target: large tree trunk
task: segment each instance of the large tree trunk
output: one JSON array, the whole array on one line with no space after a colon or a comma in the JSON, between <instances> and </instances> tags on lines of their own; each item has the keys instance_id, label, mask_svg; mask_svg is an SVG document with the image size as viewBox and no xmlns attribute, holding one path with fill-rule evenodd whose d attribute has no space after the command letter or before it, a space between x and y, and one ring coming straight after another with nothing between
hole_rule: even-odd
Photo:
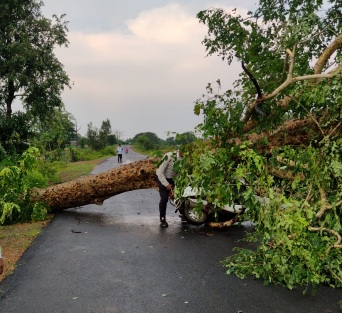
<instances>
[{"instance_id":1,"label":"large tree trunk","mask_svg":"<svg viewBox=\"0 0 342 313\"><path fill-rule=\"evenodd\" d=\"M88 176L72 181L53 186L43 189L33 189L30 195L31 201L37 202L37 201L45 203L49 206L53 213L65 209L94 203L97 204L102 204L104 200L116 195L133 190L142 189L157 188L157 184L155 178L155 174L157 159L148 158L144 160L132 163L95 175Z\"/></svg>"}]
</instances>

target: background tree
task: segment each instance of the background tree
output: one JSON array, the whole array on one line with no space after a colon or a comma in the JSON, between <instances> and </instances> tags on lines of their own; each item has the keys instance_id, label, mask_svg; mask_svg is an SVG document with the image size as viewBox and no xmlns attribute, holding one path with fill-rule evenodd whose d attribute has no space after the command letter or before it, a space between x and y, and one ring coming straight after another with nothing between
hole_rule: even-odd
<instances>
[{"instance_id":1,"label":"background tree","mask_svg":"<svg viewBox=\"0 0 342 313\"><path fill-rule=\"evenodd\" d=\"M166 141L166 144L170 146L175 145L175 137L173 136L166 138L165 143Z\"/></svg>"},{"instance_id":2,"label":"background tree","mask_svg":"<svg viewBox=\"0 0 342 313\"><path fill-rule=\"evenodd\" d=\"M146 132L144 133L140 133L135 136L132 141L133 143L138 145L142 148L146 150L152 150L156 148L161 143L161 139L154 133L150 132Z\"/></svg>"},{"instance_id":3,"label":"background tree","mask_svg":"<svg viewBox=\"0 0 342 313\"><path fill-rule=\"evenodd\" d=\"M87 142L90 147L95 150L99 150L103 149L108 145L110 140L109 139L111 135L111 125L109 120L108 119L104 121L102 121L101 128L99 129L93 125L91 121L87 126L88 126L87 133Z\"/></svg>"},{"instance_id":4,"label":"background tree","mask_svg":"<svg viewBox=\"0 0 342 313\"><path fill-rule=\"evenodd\" d=\"M87 138L78 134L78 143L81 148L84 148L86 146L87 142Z\"/></svg>"},{"instance_id":5,"label":"background tree","mask_svg":"<svg viewBox=\"0 0 342 313\"><path fill-rule=\"evenodd\" d=\"M70 144L71 141L76 139L76 134L74 121L74 117L63 109L56 108L51 116L45 119L44 121L38 120L35 126L35 139L31 141L35 146L41 149L41 151L51 151L57 149L63 149Z\"/></svg>"},{"instance_id":6,"label":"background tree","mask_svg":"<svg viewBox=\"0 0 342 313\"><path fill-rule=\"evenodd\" d=\"M175 144L180 145L184 145L189 144L193 142L197 139L194 133L192 132L184 132L186 133L177 134L175 138Z\"/></svg>"},{"instance_id":7,"label":"background tree","mask_svg":"<svg viewBox=\"0 0 342 313\"><path fill-rule=\"evenodd\" d=\"M99 133L99 131L97 127L93 126L92 122L91 121L87 126L87 143L90 148L94 150L100 150L101 148Z\"/></svg>"},{"instance_id":8,"label":"background tree","mask_svg":"<svg viewBox=\"0 0 342 313\"><path fill-rule=\"evenodd\" d=\"M109 136L111 133L111 124L109 120L107 119L108 120L102 121L101 127L99 131L99 136L101 143L102 146L104 147L108 145L109 143Z\"/></svg>"},{"instance_id":9,"label":"background tree","mask_svg":"<svg viewBox=\"0 0 342 313\"><path fill-rule=\"evenodd\" d=\"M112 146L113 145L117 144L118 142L117 138L116 138L115 134L112 134L108 135L108 145Z\"/></svg>"},{"instance_id":10,"label":"background tree","mask_svg":"<svg viewBox=\"0 0 342 313\"><path fill-rule=\"evenodd\" d=\"M0 115L1 127L4 132L1 138L3 147L11 146L20 151L22 143L26 141L29 134L23 129L30 129L30 115L43 121L54 113L54 108L62 107L61 94L65 86L69 86L69 79L61 64L56 57L53 51L56 46L66 46L68 42L66 36L67 24L62 17L53 16L52 20L45 18L41 12L42 2L33 0L15 0L11 1L1 1L0 6ZM13 103L17 99L23 106L23 112L13 113Z\"/></svg>"},{"instance_id":11,"label":"background tree","mask_svg":"<svg viewBox=\"0 0 342 313\"><path fill-rule=\"evenodd\" d=\"M141 148L145 150L151 150L155 149L156 145L156 144L149 140L151 139L145 134L141 134L134 140L134 144L136 144Z\"/></svg>"},{"instance_id":12,"label":"background tree","mask_svg":"<svg viewBox=\"0 0 342 313\"><path fill-rule=\"evenodd\" d=\"M255 250L242 250L226 260L227 272L243 277L250 275L263 278L268 282L280 283L292 288L299 285L306 286L322 283L342 287L342 229L341 225L342 209L342 122L341 48L342 44L341 24L342 20L340 1L321 2L317 1L261 1L257 10L241 17L235 10L228 14L223 9L209 9L198 14L199 21L208 26L208 34L203 42L209 55L215 54L230 63L235 59L242 62L242 73L234 85L235 89L218 94L208 85L208 95L197 101L194 112L204 114L204 123L198 127L206 140L195 144L183 160L181 173L176 183L176 194L180 195L188 184L207 192L206 197L219 207L226 203L234 203L237 189L249 209L245 217L255 223L256 229L247 239L258 242ZM269 198L267 202L262 204L255 199L255 194ZM241 179L248 185L243 188Z\"/></svg>"},{"instance_id":13,"label":"background tree","mask_svg":"<svg viewBox=\"0 0 342 313\"><path fill-rule=\"evenodd\" d=\"M7 155L12 155L21 152L28 148L27 140L33 136L32 127L32 121L30 117L26 113L22 112L17 112L13 113L10 119L0 110L0 143L5 151Z\"/></svg>"}]
</instances>

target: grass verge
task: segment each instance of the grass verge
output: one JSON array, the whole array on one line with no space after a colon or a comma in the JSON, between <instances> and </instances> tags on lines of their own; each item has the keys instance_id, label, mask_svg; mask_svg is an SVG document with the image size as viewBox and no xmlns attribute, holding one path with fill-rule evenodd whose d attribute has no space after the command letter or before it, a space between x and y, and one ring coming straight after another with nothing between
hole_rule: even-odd
<instances>
[{"instance_id":1,"label":"grass verge","mask_svg":"<svg viewBox=\"0 0 342 313\"><path fill-rule=\"evenodd\" d=\"M0 226L0 246L2 247L2 251L4 263L4 271L2 275L0 275L0 282L9 275L12 274L22 255L32 243L36 237L40 234L42 230L49 222L52 219L53 215L49 215L48 219L44 221L10 225L4 226ZM89 175L95 166L108 159L108 156L99 159L88 161L81 161L72 163L68 163L65 167L59 169L58 173L61 182L70 181L82 176Z\"/></svg>"}]
</instances>

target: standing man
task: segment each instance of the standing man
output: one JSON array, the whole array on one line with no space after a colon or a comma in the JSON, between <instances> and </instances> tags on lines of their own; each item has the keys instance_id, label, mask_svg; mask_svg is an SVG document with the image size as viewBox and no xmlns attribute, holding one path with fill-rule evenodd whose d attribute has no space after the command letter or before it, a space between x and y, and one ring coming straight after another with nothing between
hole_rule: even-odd
<instances>
[{"instance_id":1,"label":"standing man","mask_svg":"<svg viewBox=\"0 0 342 313\"><path fill-rule=\"evenodd\" d=\"M121 144L119 144L117 149L118 159L118 163L122 163L122 159L123 149L121 146Z\"/></svg>"},{"instance_id":2,"label":"standing man","mask_svg":"<svg viewBox=\"0 0 342 313\"><path fill-rule=\"evenodd\" d=\"M156 171L157 181L159 188L160 200L159 204L160 222L160 227L168 227L168 224L166 220L166 211L168 199L169 192L174 188L174 180L172 180L176 177L176 173L174 170L174 162L182 157L179 151L175 152L170 152L165 154L162 162L159 166Z\"/></svg>"}]
</instances>

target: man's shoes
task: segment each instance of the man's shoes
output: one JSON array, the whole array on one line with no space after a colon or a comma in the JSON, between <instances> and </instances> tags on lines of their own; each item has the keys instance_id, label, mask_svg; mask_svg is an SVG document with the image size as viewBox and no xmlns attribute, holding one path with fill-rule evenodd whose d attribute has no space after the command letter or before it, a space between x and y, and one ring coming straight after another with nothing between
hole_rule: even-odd
<instances>
[{"instance_id":1,"label":"man's shoes","mask_svg":"<svg viewBox=\"0 0 342 313\"><path fill-rule=\"evenodd\" d=\"M179 216L181 219L181 223L187 223L187 221L184 217L183 214L179 214Z\"/></svg>"},{"instance_id":2,"label":"man's shoes","mask_svg":"<svg viewBox=\"0 0 342 313\"><path fill-rule=\"evenodd\" d=\"M161 218L160 221L160 226L163 227L168 227L168 223L167 223L165 218Z\"/></svg>"}]
</instances>

